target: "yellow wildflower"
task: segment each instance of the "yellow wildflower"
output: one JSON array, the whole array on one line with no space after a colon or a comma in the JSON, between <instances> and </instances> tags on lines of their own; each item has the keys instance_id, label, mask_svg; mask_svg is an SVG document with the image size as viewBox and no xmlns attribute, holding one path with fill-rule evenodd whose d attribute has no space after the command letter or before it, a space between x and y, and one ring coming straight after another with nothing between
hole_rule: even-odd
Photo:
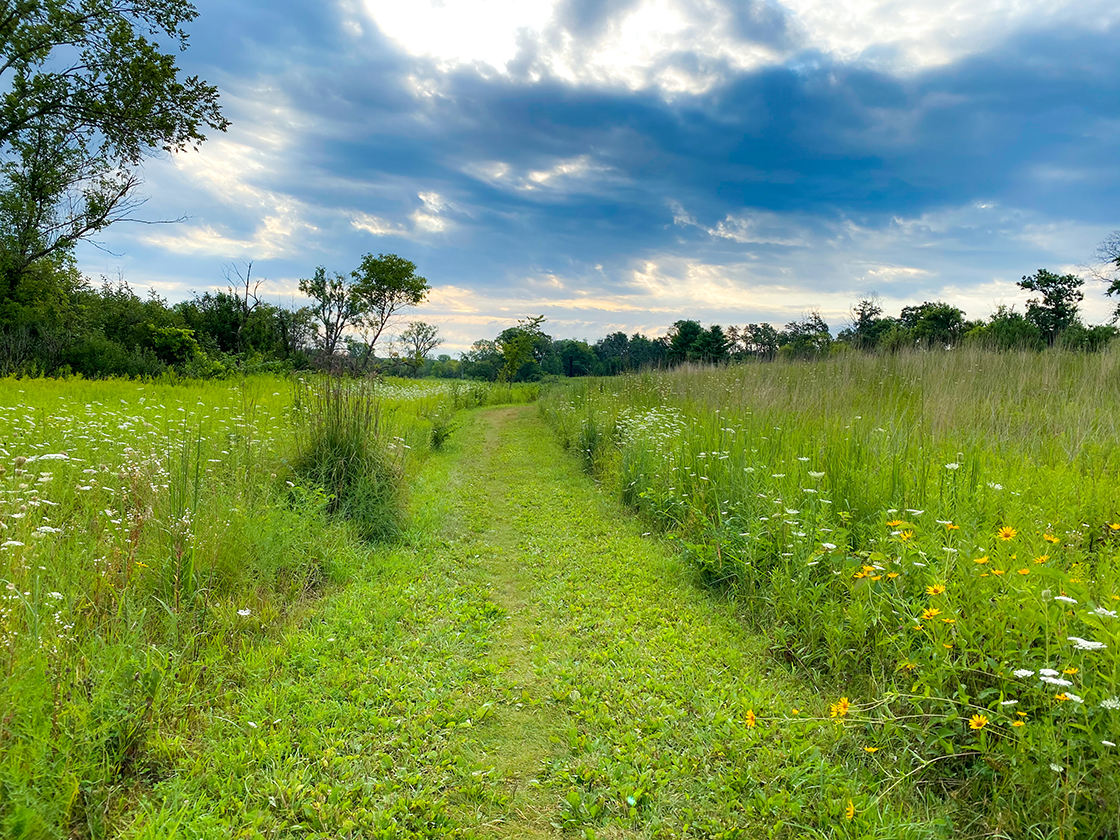
<instances>
[{"instance_id":1,"label":"yellow wildflower","mask_svg":"<svg viewBox=\"0 0 1120 840\"><path fill-rule=\"evenodd\" d=\"M941 610L935 607L931 607L924 610L921 616L922 620L928 620L936 617L941 614Z\"/></svg>"},{"instance_id":2,"label":"yellow wildflower","mask_svg":"<svg viewBox=\"0 0 1120 840\"><path fill-rule=\"evenodd\" d=\"M1017 728L1025 726L1025 721L1021 720L1016 720L1011 723L1012 726Z\"/></svg>"},{"instance_id":3,"label":"yellow wildflower","mask_svg":"<svg viewBox=\"0 0 1120 840\"><path fill-rule=\"evenodd\" d=\"M914 530L903 530L899 535L900 539L904 541L911 539L914 535Z\"/></svg>"},{"instance_id":4,"label":"yellow wildflower","mask_svg":"<svg viewBox=\"0 0 1120 840\"><path fill-rule=\"evenodd\" d=\"M893 528L905 524L903 520L891 520L886 523L887 526Z\"/></svg>"},{"instance_id":5,"label":"yellow wildflower","mask_svg":"<svg viewBox=\"0 0 1120 840\"><path fill-rule=\"evenodd\" d=\"M926 588L926 594L933 596L942 594L946 591L946 587L942 584L935 584Z\"/></svg>"},{"instance_id":6,"label":"yellow wildflower","mask_svg":"<svg viewBox=\"0 0 1120 840\"><path fill-rule=\"evenodd\" d=\"M1059 542L1059 538L1051 534L1044 534L1043 537L1044 540L1052 544L1056 544Z\"/></svg>"},{"instance_id":7,"label":"yellow wildflower","mask_svg":"<svg viewBox=\"0 0 1120 840\"><path fill-rule=\"evenodd\" d=\"M1079 672L1079 669L1076 667L1070 667L1063 670L1063 673L1067 675L1073 675Z\"/></svg>"},{"instance_id":8,"label":"yellow wildflower","mask_svg":"<svg viewBox=\"0 0 1120 840\"><path fill-rule=\"evenodd\" d=\"M868 753L873 753L877 752L880 748L878 747L863 747L864 751Z\"/></svg>"},{"instance_id":9,"label":"yellow wildflower","mask_svg":"<svg viewBox=\"0 0 1120 840\"><path fill-rule=\"evenodd\" d=\"M975 558L973 562L977 564L985 564L989 562L989 556L984 556L976 559Z\"/></svg>"},{"instance_id":10,"label":"yellow wildflower","mask_svg":"<svg viewBox=\"0 0 1120 840\"><path fill-rule=\"evenodd\" d=\"M848 804L845 810L845 819L850 821L854 818L855 814L855 809L854 802L850 799Z\"/></svg>"},{"instance_id":11,"label":"yellow wildflower","mask_svg":"<svg viewBox=\"0 0 1120 840\"><path fill-rule=\"evenodd\" d=\"M746 714L745 719L746 724L748 728L753 728L756 724L756 717L753 709L749 709Z\"/></svg>"},{"instance_id":12,"label":"yellow wildflower","mask_svg":"<svg viewBox=\"0 0 1120 840\"><path fill-rule=\"evenodd\" d=\"M975 730L982 730L989 722L989 718L982 714L974 714L969 721L969 728Z\"/></svg>"},{"instance_id":13,"label":"yellow wildflower","mask_svg":"<svg viewBox=\"0 0 1120 840\"><path fill-rule=\"evenodd\" d=\"M1009 541L1015 537L1017 533L1016 529L1009 526L1003 526L997 531L997 536L1000 540Z\"/></svg>"},{"instance_id":14,"label":"yellow wildflower","mask_svg":"<svg viewBox=\"0 0 1120 840\"><path fill-rule=\"evenodd\" d=\"M841 698L838 702L830 705L830 717L843 717L847 715L850 709L850 701L846 696Z\"/></svg>"},{"instance_id":15,"label":"yellow wildflower","mask_svg":"<svg viewBox=\"0 0 1120 840\"><path fill-rule=\"evenodd\" d=\"M1028 575L1030 572L1028 568L1024 568L1019 570L1018 569L1018 574L1023 575Z\"/></svg>"}]
</instances>

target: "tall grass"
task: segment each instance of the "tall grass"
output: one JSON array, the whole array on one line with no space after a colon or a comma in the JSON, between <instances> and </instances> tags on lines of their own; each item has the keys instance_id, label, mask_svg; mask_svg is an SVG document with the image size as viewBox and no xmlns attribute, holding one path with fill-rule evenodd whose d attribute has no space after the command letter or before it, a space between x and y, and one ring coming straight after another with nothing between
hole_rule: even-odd
<instances>
[{"instance_id":1,"label":"tall grass","mask_svg":"<svg viewBox=\"0 0 1120 840\"><path fill-rule=\"evenodd\" d=\"M678 371L579 384L547 393L540 404L560 435L623 500L677 537L704 579L743 601L745 617L770 633L774 651L851 697L854 706L842 716L883 762L889 786L934 785L979 820L972 830L1104 837L1120 829L1120 787L1115 783L1120 736L1120 619L1120 496L1117 485L1120 388L1117 354L1005 354L965 351Z\"/></svg>"},{"instance_id":2,"label":"tall grass","mask_svg":"<svg viewBox=\"0 0 1120 840\"><path fill-rule=\"evenodd\" d=\"M402 526L402 489L411 457L427 449L433 414L451 414L458 406L505 400L509 389L389 381L361 386L260 376L229 383L0 379L0 743L0 837L111 837L144 791L179 766L226 691L237 660L272 640L308 609L324 584L341 581L370 561L371 539L390 536Z\"/></svg>"}]
</instances>

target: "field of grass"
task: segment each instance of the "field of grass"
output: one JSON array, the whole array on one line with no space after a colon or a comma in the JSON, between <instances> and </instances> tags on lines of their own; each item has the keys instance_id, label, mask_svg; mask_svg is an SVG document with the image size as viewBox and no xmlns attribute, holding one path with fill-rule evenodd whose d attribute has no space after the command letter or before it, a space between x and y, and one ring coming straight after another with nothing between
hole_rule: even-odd
<instances>
[{"instance_id":1,"label":"field of grass","mask_svg":"<svg viewBox=\"0 0 1120 840\"><path fill-rule=\"evenodd\" d=\"M230 383L170 384L111 381L0 380L0 769L0 837L113 837L148 789L170 776L236 683L245 663L306 617L325 588L368 572L378 555L372 539L389 539L407 528L405 487L422 454L446 440L460 408L533 397L529 390L461 384L346 384L261 377Z\"/></svg>"},{"instance_id":2,"label":"field of grass","mask_svg":"<svg viewBox=\"0 0 1120 840\"><path fill-rule=\"evenodd\" d=\"M857 355L815 363L757 364L720 369L688 368L665 373L576 383L545 393L540 406L561 439L618 498L676 541L706 582L741 604L744 620L768 633L771 652L830 693L829 714L877 767L877 783L850 798L853 819L891 792L952 815L958 835L1033 837L1114 837L1120 828L1120 619L1120 413L1120 354L996 354L963 351L878 358Z\"/></svg>"}]
</instances>

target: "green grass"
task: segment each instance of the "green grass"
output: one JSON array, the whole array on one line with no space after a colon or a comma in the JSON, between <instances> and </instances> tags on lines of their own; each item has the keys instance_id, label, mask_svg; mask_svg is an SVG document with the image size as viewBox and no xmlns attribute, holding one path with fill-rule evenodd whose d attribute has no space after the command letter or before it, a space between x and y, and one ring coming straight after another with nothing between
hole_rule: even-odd
<instances>
[{"instance_id":1,"label":"green grass","mask_svg":"<svg viewBox=\"0 0 1120 840\"><path fill-rule=\"evenodd\" d=\"M883 758L883 785L918 796L934 792L978 833L1103 836L1117 829L1116 742L1120 742L1118 706L1120 526L1117 497L1117 355L953 353L680 371L576 385L548 393L540 404L559 435L621 500L681 541L683 553L709 584L742 602L750 625L768 630L773 654L798 665L802 673L839 684L854 703L844 726Z\"/></svg>"},{"instance_id":2,"label":"green grass","mask_svg":"<svg viewBox=\"0 0 1120 840\"><path fill-rule=\"evenodd\" d=\"M322 445L314 430L328 425L306 410L293 411L293 396L311 386L258 376L235 383L169 384L116 381L0 380L0 707L0 833L6 837L112 837L151 788L177 773L198 732L210 729L212 708L238 689L235 673L281 640L291 625L315 610L321 593L367 571L376 549L363 538L387 536L400 527L401 484L428 449L432 416L485 401L532 396L525 392L452 384L380 383L359 386L363 395L328 417L361 434L358 464L347 464L348 487L330 482L332 462L350 456ZM379 418L376 427L361 420L371 412Z\"/></svg>"}]
</instances>

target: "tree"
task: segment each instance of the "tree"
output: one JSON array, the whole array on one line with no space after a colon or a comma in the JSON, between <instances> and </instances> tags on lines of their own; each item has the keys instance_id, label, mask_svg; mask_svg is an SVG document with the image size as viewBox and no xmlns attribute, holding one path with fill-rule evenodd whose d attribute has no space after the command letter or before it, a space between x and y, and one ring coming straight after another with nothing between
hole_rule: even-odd
<instances>
[{"instance_id":1,"label":"tree","mask_svg":"<svg viewBox=\"0 0 1120 840\"><path fill-rule=\"evenodd\" d=\"M12 297L34 263L58 252L70 252L76 243L131 215L138 205L133 193L142 181L136 171L144 159L159 151L178 152L200 146L205 127L224 131L230 123L220 113L217 89L192 76L182 79L173 54L165 53L153 38L166 36L182 50L188 45L184 25L198 15L188 0L6 0L0 6L0 166L0 296Z\"/></svg>"},{"instance_id":2,"label":"tree","mask_svg":"<svg viewBox=\"0 0 1120 840\"><path fill-rule=\"evenodd\" d=\"M499 336L498 342L504 362L498 376L500 381L512 382L528 362L540 362L539 354L541 345L547 348L551 341L540 328L546 317L542 315L519 320L517 326L506 330Z\"/></svg>"},{"instance_id":3,"label":"tree","mask_svg":"<svg viewBox=\"0 0 1120 840\"><path fill-rule=\"evenodd\" d=\"M362 314L362 300L352 293L351 285L344 276L338 273L328 276L324 267L318 266L312 279L300 279L298 289L313 300L310 310L315 329L315 337L320 350L327 360L333 356L346 329L358 322Z\"/></svg>"},{"instance_id":4,"label":"tree","mask_svg":"<svg viewBox=\"0 0 1120 840\"><path fill-rule=\"evenodd\" d=\"M800 320L789 323L779 337L779 341L785 354L796 357L809 356L827 352L831 345L831 336L828 324L823 319L817 309L812 311Z\"/></svg>"},{"instance_id":5,"label":"tree","mask_svg":"<svg viewBox=\"0 0 1120 840\"><path fill-rule=\"evenodd\" d=\"M741 331L741 339L745 352L763 359L771 360L777 355L781 340L780 332L769 323L748 324Z\"/></svg>"},{"instance_id":6,"label":"tree","mask_svg":"<svg viewBox=\"0 0 1120 840\"><path fill-rule=\"evenodd\" d=\"M1098 247L1095 255L1099 265L1091 269L1092 274L1098 279L1109 284L1105 294L1111 297L1120 294L1120 230L1115 230ZM1118 303L1111 318L1111 323L1117 323L1120 319L1120 303Z\"/></svg>"},{"instance_id":7,"label":"tree","mask_svg":"<svg viewBox=\"0 0 1120 840\"><path fill-rule=\"evenodd\" d=\"M421 321L410 322L406 329L398 337L408 350L408 358L418 367L422 364L430 352L443 343L443 339L438 336L438 327Z\"/></svg>"},{"instance_id":8,"label":"tree","mask_svg":"<svg viewBox=\"0 0 1120 840\"><path fill-rule=\"evenodd\" d=\"M951 346L959 340L963 333L965 313L959 309L941 301L935 301L902 308L900 315L901 326L910 331L915 342L929 346L940 345Z\"/></svg>"},{"instance_id":9,"label":"tree","mask_svg":"<svg viewBox=\"0 0 1120 840\"><path fill-rule=\"evenodd\" d=\"M720 363L726 361L728 357L728 342L721 325L712 325L708 330L701 332L691 348L692 355L698 360L708 363Z\"/></svg>"},{"instance_id":10,"label":"tree","mask_svg":"<svg viewBox=\"0 0 1120 840\"><path fill-rule=\"evenodd\" d=\"M1060 333L1078 322L1079 304L1084 295L1081 290L1084 280L1073 274L1059 275L1044 269L1040 269L1033 275L1025 276L1017 283L1022 289L1042 293L1042 298L1031 298L1027 304L1026 319L1037 327L1048 344L1053 344Z\"/></svg>"},{"instance_id":11,"label":"tree","mask_svg":"<svg viewBox=\"0 0 1120 840\"><path fill-rule=\"evenodd\" d=\"M350 274L353 281L351 293L357 300L361 313L356 324L362 336L365 347L361 363L364 369L374 357L376 345L382 334L399 316L403 309L417 305L423 301L430 289L427 279L416 274L416 265L411 261L393 254L380 254L376 257L366 253L357 269Z\"/></svg>"},{"instance_id":12,"label":"tree","mask_svg":"<svg viewBox=\"0 0 1120 840\"><path fill-rule=\"evenodd\" d=\"M669 332L669 360L673 363L680 363L694 358L694 349L699 338L704 331L700 323L693 320L677 320Z\"/></svg>"}]
</instances>

